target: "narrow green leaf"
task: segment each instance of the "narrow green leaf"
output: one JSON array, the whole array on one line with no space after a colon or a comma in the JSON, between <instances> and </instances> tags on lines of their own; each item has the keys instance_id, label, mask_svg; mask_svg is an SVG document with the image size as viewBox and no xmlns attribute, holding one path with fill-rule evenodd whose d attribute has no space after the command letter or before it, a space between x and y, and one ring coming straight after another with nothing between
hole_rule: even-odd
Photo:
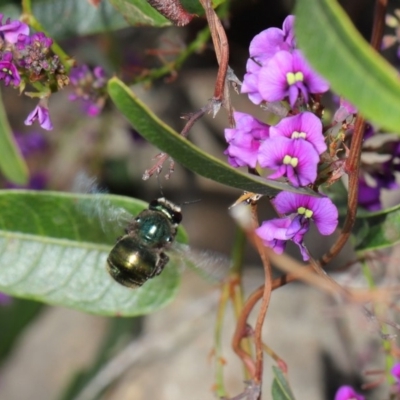
<instances>
[{"instance_id":1,"label":"narrow green leaf","mask_svg":"<svg viewBox=\"0 0 400 400\"><path fill-rule=\"evenodd\" d=\"M308 194L316 196L316 194L310 190L305 188L295 188L285 183L277 181L262 178L248 174L233 168L223 162L201 150L192 143L181 136L152 113L135 95L124 83L117 78L111 78L108 84L108 90L111 97L116 106L138 132L151 143L170 156L187 168L202 176L226 185L251 192L268 195L275 195L280 191L284 190L292 192Z\"/></svg>"},{"instance_id":2,"label":"narrow green leaf","mask_svg":"<svg viewBox=\"0 0 400 400\"><path fill-rule=\"evenodd\" d=\"M353 25L348 17L335 0L297 0L295 10L296 20L295 24L297 40L307 59L316 70L329 80L333 90L354 104L366 118L379 125L400 134L400 82L398 76L398 72L375 51L367 43Z\"/></svg>"},{"instance_id":3,"label":"narrow green leaf","mask_svg":"<svg viewBox=\"0 0 400 400\"><path fill-rule=\"evenodd\" d=\"M135 26L151 26L160 27L167 26L171 25L171 22L159 13L144 0L108 0L122 15L130 25Z\"/></svg>"},{"instance_id":4,"label":"narrow green leaf","mask_svg":"<svg viewBox=\"0 0 400 400\"><path fill-rule=\"evenodd\" d=\"M13 137L3 105L1 95L0 96L0 170L6 178L14 183L22 185L27 183L28 179L28 169L24 160L17 146L13 139Z\"/></svg>"},{"instance_id":5,"label":"narrow green leaf","mask_svg":"<svg viewBox=\"0 0 400 400\"><path fill-rule=\"evenodd\" d=\"M105 267L107 257L117 238L123 234L123 227L117 223L114 212L112 221L101 221L81 211L83 203L85 210L99 207L99 196L90 195L19 190L0 190L0 207L2 211L0 215L0 291L18 297L28 298L51 304L58 304L101 315L124 316L140 315L152 312L163 306L173 298L179 284L179 274L176 263L170 261L160 276L151 279L138 289L128 289L115 282L108 274ZM100 200L113 209L111 205L124 208L134 215L146 208L147 204L139 200L118 196L103 194ZM180 227L177 240L183 242L186 236ZM106 232L102 231L105 223Z\"/></svg>"},{"instance_id":6,"label":"narrow green leaf","mask_svg":"<svg viewBox=\"0 0 400 400\"><path fill-rule=\"evenodd\" d=\"M36 0L32 2L32 9L34 15L52 37L57 40L72 37L92 34L111 31L124 28L128 26L127 22L124 19L107 1L101 1L97 7L91 5L89 1L75 0L62 1L58 0Z\"/></svg>"},{"instance_id":7,"label":"narrow green leaf","mask_svg":"<svg viewBox=\"0 0 400 400\"><path fill-rule=\"evenodd\" d=\"M275 378L273 381L272 388L272 396L273 400L295 400L289 385L281 370L273 365L273 371Z\"/></svg>"}]
</instances>

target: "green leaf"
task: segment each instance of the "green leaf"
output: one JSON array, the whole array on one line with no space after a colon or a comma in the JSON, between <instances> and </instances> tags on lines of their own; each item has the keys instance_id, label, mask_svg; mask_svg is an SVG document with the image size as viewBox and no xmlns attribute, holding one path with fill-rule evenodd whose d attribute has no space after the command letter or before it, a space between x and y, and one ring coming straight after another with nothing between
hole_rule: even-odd
<instances>
[{"instance_id":1,"label":"green leaf","mask_svg":"<svg viewBox=\"0 0 400 400\"><path fill-rule=\"evenodd\" d=\"M130 25L135 26L153 26L157 27L170 26L171 22L159 13L151 6L144 0L108 0L122 15Z\"/></svg>"},{"instance_id":2,"label":"green leaf","mask_svg":"<svg viewBox=\"0 0 400 400\"><path fill-rule=\"evenodd\" d=\"M36 0L32 2L32 10L34 15L43 26L51 37L58 40L70 37L86 35L121 29L129 26L123 18L107 1L101 1L98 7L92 6L88 0L73 0L63 1L57 0Z\"/></svg>"},{"instance_id":3,"label":"green leaf","mask_svg":"<svg viewBox=\"0 0 400 400\"><path fill-rule=\"evenodd\" d=\"M273 381L272 388L272 396L273 400L295 400L289 385L281 370L273 365L273 371L275 378Z\"/></svg>"},{"instance_id":4,"label":"green leaf","mask_svg":"<svg viewBox=\"0 0 400 400\"><path fill-rule=\"evenodd\" d=\"M356 224L352 233L355 238L356 246L356 251L366 251L380 249L392 246L400 241L400 205L396 206L388 209L373 213L363 212L364 211L358 212Z\"/></svg>"},{"instance_id":5,"label":"green leaf","mask_svg":"<svg viewBox=\"0 0 400 400\"><path fill-rule=\"evenodd\" d=\"M115 220L115 206L124 208L134 215L148 207L146 203L135 199L111 195L91 195L19 190L0 190L0 207L2 211L0 217L0 291L11 295L74 308L95 314L117 316L132 316L153 312L168 303L174 296L179 284L179 274L176 263L170 261L163 273L145 283L142 287L132 290L119 285L108 274L105 267L107 257L117 238L123 234L123 228ZM107 213L101 221L80 210L95 210L101 207L99 211ZM177 237L178 241L185 242L186 235L181 227ZM107 217L114 217L113 221L107 221ZM106 233L102 229L102 221L106 228Z\"/></svg>"},{"instance_id":6,"label":"green leaf","mask_svg":"<svg viewBox=\"0 0 400 400\"><path fill-rule=\"evenodd\" d=\"M28 179L28 168L13 138L13 135L11 131L3 105L1 95L0 98L0 170L6 178L14 183L22 185L27 183Z\"/></svg>"},{"instance_id":7,"label":"green leaf","mask_svg":"<svg viewBox=\"0 0 400 400\"><path fill-rule=\"evenodd\" d=\"M400 133L400 82L398 76L398 71L394 68L370 47L353 25L348 17L335 0L297 0L295 11L296 18L295 25L298 43L311 65L330 82L332 89L355 105L364 116L373 122L387 129Z\"/></svg>"},{"instance_id":8,"label":"green leaf","mask_svg":"<svg viewBox=\"0 0 400 400\"><path fill-rule=\"evenodd\" d=\"M163 27L173 25L170 21L149 5L146 0L108 0L124 17L131 26L146 26ZM200 0L182 0L181 2L185 10L190 13L200 16L204 15L204 10L199 1ZM215 7L223 2L223 0L213 0L213 6Z\"/></svg>"},{"instance_id":9,"label":"green leaf","mask_svg":"<svg viewBox=\"0 0 400 400\"><path fill-rule=\"evenodd\" d=\"M305 188L295 188L285 183L267 179L248 174L233 168L214 157L206 153L184 138L163 122L148 109L123 82L116 78L111 78L108 83L108 90L112 100L121 112L138 132L151 143L170 156L187 168L202 176L223 184L240 189L251 192L268 195L275 195L280 191L284 190L292 192L308 194L316 196L315 192Z\"/></svg>"}]
</instances>

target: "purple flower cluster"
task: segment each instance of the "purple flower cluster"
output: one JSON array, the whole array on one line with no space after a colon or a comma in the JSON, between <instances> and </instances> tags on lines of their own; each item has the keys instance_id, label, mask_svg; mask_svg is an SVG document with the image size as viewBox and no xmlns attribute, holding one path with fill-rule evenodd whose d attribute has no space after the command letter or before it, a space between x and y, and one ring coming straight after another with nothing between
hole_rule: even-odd
<instances>
[{"instance_id":1,"label":"purple flower cluster","mask_svg":"<svg viewBox=\"0 0 400 400\"><path fill-rule=\"evenodd\" d=\"M58 57L52 54L50 48L53 42L42 32L31 34L28 25L20 21L7 19L3 22L4 16L0 13L0 79L6 86L11 85L18 88L22 91L28 82L44 81L47 86L55 85L60 88L64 86L65 78L65 73L64 68ZM25 121L25 124L30 125L37 119L40 125L43 129L50 130L53 128L50 118L47 103L48 93L43 93L37 106Z\"/></svg>"},{"instance_id":2,"label":"purple flower cluster","mask_svg":"<svg viewBox=\"0 0 400 400\"><path fill-rule=\"evenodd\" d=\"M104 106L107 97L106 86L107 81L105 72L103 68L98 66L92 69L90 69L86 64L81 66L72 68L69 76L71 85L74 87L75 93L69 96L69 100L73 101L80 100L82 101L84 111L88 116L93 117L98 116Z\"/></svg>"},{"instance_id":3,"label":"purple flower cluster","mask_svg":"<svg viewBox=\"0 0 400 400\"><path fill-rule=\"evenodd\" d=\"M250 45L250 57L247 64L247 70L242 87L242 93L246 93L255 104L288 100L292 115L282 119L275 125L271 126L260 121L250 115L234 111L235 128L225 129L225 138L229 146L225 151L229 164L235 167L247 166L252 169L259 167L271 170L270 179L285 178L293 187L302 187L315 184L318 174L318 167L322 155L327 151L327 147L320 118L310 111L309 102L313 95L325 92L329 89L328 83L311 69L301 53L297 48L293 29L294 17L289 15L284 22L282 29L270 28L255 36ZM281 218L263 222L256 232L265 244L279 254L283 252L289 240L293 241L299 248L304 260L309 260L309 255L304 243L304 237L313 221L322 235L331 235L338 225L338 210L328 197L316 197L286 192L282 192L272 201Z\"/></svg>"},{"instance_id":4,"label":"purple flower cluster","mask_svg":"<svg viewBox=\"0 0 400 400\"><path fill-rule=\"evenodd\" d=\"M277 28L270 28L255 36L250 44L250 57L246 65L247 72L244 77L241 93L247 93L252 102L259 105L262 101L273 102L288 99L292 108L299 102L308 102L311 94L318 94L326 92L329 88L329 84L321 77L313 71L305 59L300 50L296 49L296 44L293 27L294 23L294 16L288 16L284 21L282 30Z\"/></svg>"}]
</instances>

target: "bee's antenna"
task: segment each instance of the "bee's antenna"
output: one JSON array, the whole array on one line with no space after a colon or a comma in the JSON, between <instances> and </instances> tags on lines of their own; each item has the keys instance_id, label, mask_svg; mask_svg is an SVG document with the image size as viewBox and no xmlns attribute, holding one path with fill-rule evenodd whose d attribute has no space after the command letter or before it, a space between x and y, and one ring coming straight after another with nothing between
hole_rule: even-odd
<instances>
[{"instance_id":1,"label":"bee's antenna","mask_svg":"<svg viewBox=\"0 0 400 400\"><path fill-rule=\"evenodd\" d=\"M182 206L192 204L197 203L202 201L202 199L195 199L197 200L186 201L182 203L179 204L179 206Z\"/></svg>"}]
</instances>

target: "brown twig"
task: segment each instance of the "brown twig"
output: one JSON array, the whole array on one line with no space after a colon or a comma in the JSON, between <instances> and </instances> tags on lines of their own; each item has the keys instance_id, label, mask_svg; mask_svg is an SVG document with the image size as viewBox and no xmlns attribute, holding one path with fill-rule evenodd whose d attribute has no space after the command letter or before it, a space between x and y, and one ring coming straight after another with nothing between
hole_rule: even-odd
<instances>
[{"instance_id":1,"label":"brown twig","mask_svg":"<svg viewBox=\"0 0 400 400\"><path fill-rule=\"evenodd\" d=\"M198 111L189 115L189 114L181 118L188 120L184 127L179 134L185 138L187 138L190 130L193 126L195 122L199 119L206 113L210 111L212 105L208 104ZM158 176L161 173L164 163L170 156L166 153L162 152L156 155L155 159L157 159L156 163L150 168L145 171L142 177L143 181L149 179L155 172ZM165 177L168 180L172 174L174 170L174 160L170 157L170 164L169 171Z\"/></svg>"},{"instance_id":2,"label":"brown twig","mask_svg":"<svg viewBox=\"0 0 400 400\"><path fill-rule=\"evenodd\" d=\"M262 382L263 359L262 329L270 301L272 290L272 270L266 249L261 240L254 232L258 226L257 209L257 203L253 202L251 205L253 232L253 241L260 255L264 269L265 277L264 276L265 281L261 306L257 317L254 334L256 353L256 361L255 382Z\"/></svg>"},{"instance_id":3,"label":"brown twig","mask_svg":"<svg viewBox=\"0 0 400 400\"><path fill-rule=\"evenodd\" d=\"M220 20L212 7L211 0L200 0L201 3L205 11L207 19L209 25L214 46L219 67L215 86L213 99L218 102L222 102L224 95L224 89L229 60L229 46L225 31Z\"/></svg>"}]
</instances>

